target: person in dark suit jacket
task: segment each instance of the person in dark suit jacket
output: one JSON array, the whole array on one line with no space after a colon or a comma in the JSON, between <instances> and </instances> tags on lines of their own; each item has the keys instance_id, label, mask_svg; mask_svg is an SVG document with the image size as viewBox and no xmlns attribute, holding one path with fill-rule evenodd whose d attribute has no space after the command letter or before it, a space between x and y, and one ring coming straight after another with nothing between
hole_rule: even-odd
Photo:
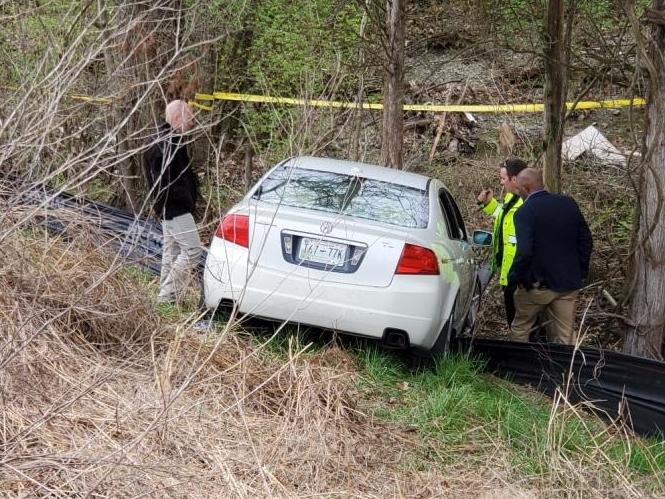
<instances>
[{"instance_id":1,"label":"person in dark suit jacket","mask_svg":"<svg viewBox=\"0 0 665 499\"><path fill-rule=\"evenodd\" d=\"M541 172L532 168L526 168L517 177L518 188L525 199L524 203L515 214L517 246L516 255L509 276L509 282L517 287L515 294L516 315L511 328L511 339L526 342L539 313L545 311L547 315L546 326L548 341L573 345L576 339L573 328L577 296L588 274L592 245L592 238L588 225L577 204L571 197L549 193L544 189Z\"/></svg>"}]
</instances>

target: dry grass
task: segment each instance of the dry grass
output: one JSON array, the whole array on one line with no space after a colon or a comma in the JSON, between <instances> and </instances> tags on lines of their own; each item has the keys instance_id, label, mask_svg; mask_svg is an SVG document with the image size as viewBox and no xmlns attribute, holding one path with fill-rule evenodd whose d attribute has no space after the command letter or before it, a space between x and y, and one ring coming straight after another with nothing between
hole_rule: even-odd
<instances>
[{"instance_id":1,"label":"dry grass","mask_svg":"<svg viewBox=\"0 0 665 499\"><path fill-rule=\"evenodd\" d=\"M11 496L74 496L131 497L162 495L170 497L310 497L315 495L366 497L480 497L639 496L652 488L649 475L641 485L623 466L608 470L605 446L599 444L593 455L576 455L562 450L565 443L564 420L586 421L577 408L567 407L560 398L553 409L542 466L550 470L544 477L518 466L511 441L495 434L490 418L461 431L453 440L423 435L416 421L399 421L373 417L375 407L405 403L415 411L428 411L428 394L454 400L459 388L422 384L423 398L390 401L381 390L368 390L357 382L364 372L356 357L334 345L311 353L295 340L279 356L235 327L200 335L192 330L195 314L160 315L153 304L154 286L122 266L124 262L99 243L102 237L71 213L58 213L71 224L66 236L50 237L30 221L17 230L6 230L29 213L5 205L0 247L0 320L3 338L0 346L1 426L0 491ZM438 425L436 418L426 424Z\"/></svg>"},{"instance_id":2,"label":"dry grass","mask_svg":"<svg viewBox=\"0 0 665 499\"><path fill-rule=\"evenodd\" d=\"M331 349L302 361L302 350L294 345L285 361L263 352L238 333L229 330L209 336L199 336L190 329L191 320L165 321L156 313L144 287L127 272L114 265L110 257L91 243L90 230L68 240L47 238L38 231L25 230L5 237L0 250L0 315L3 326L0 366L2 401L0 490L7 494L29 496L97 495L118 497L148 495L203 497L306 496L319 493L373 497L413 495L434 496L443 480L441 471L410 469L420 445L410 432L374 420L359 410L354 385L354 361L342 350Z\"/></svg>"},{"instance_id":3,"label":"dry grass","mask_svg":"<svg viewBox=\"0 0 665 499\"><path fill-rule=\"evenodd\" d=\"M587 492L600 496L611 492L586 462L561 462L548 477L528 476L515 466L509 443L498 439L487 445L488 428L477 427L468 436L467 443L451 444L424 438L409 424L377 420L369 414L373 394L357 388L357 359L335 345L310 354L294 341L283 356L275 355L240 332L228 329L201 336L191 330L192 316L170 321L157 314L144 284L117 265L109 254L95 245L93 229L77 231L78 236L52 239L31 228L5 236L0 253L0 315L3 326L0 365L2 400L0 491L11 496L136 497L162 495L170 497L310 497L314 495L364 497L552 497ZM630 483L622 482L615 495L640 495Z\"/></svg>"}]
</instances>

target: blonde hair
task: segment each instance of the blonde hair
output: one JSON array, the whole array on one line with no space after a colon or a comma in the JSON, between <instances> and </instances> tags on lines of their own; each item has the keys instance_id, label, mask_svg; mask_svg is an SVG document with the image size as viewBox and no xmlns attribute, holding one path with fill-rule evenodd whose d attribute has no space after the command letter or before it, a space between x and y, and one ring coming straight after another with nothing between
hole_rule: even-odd
<instances>
[{"instance_id":1,"label":"blonde hair","mask_svg":"<svg viewBox=\"0 0 665 499\"><path fill-rule=\"evenodd\" d=\"M184 133L190 130L194 124L194 115L190 106L184 100L173 100L166 106L165 115L165 119L175 132Z\"/></svg>"}]
</instances>

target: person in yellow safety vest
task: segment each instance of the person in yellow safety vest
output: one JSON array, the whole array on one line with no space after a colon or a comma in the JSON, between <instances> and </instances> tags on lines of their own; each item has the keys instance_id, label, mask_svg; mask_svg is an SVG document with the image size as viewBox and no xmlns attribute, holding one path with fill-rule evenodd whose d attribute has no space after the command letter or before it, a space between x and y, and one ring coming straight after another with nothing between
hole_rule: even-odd
<instances>
[{"instance_id":1,"label":"person in yellow safety vest","mask_svg":"<svg viewBox=\"0 0 665 499\"><path fill-rule=\"evenodd\" d=\"M494 218L492 257L492 271L499 271L499 283L503 290L506 315L508 326L511 327L515 314L515 308L513 296L516 287L509 285L508 276L516 251L516 233L513 218L516 211L524 202L520 197L516 182L517 175L528 166L525 162L517 158L508 158L499 165L500 182L505 193L502 204L494 198L492 189L483 189L477 197L479 205L484 213Z\"/></svg>"}]
</instances>

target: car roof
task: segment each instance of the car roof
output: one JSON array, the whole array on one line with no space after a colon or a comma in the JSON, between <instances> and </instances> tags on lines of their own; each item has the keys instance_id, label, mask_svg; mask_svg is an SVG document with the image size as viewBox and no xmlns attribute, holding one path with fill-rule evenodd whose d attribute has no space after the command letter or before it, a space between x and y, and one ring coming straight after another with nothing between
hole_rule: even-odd
<instances>
[{"instance_id":1,"label":"car roof","mask_svg":"<svg viewBox=\"0 0 665 499\"><path fill-rule=\"evenodd\" d=\"M343 160L328 158L308 156L297 156L289 159L283 163L285 165L294 166L298 168L346 174L356 175L362 177L411 187L423 190L427 190L427 185L430 179L425 176L400 170L365 163Z\"/></svg>"}]
</instances>

